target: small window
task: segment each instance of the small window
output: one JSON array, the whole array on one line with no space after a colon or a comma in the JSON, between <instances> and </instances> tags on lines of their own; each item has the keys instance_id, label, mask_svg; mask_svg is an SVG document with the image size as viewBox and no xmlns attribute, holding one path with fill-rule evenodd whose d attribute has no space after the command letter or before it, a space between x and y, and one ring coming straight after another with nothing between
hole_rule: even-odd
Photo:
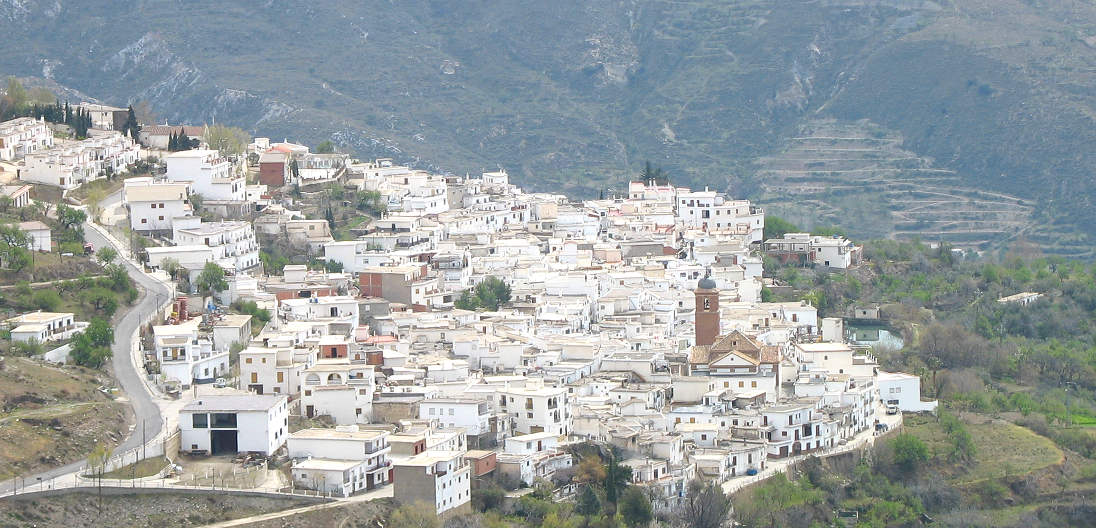
<instances>
[{"instance_id":1,"label":"small window","mask_svg":"<svg viewBox=\"0 0 1096 528\"><path fill-rule=\"evenodd\" d=\"M253 358L249 357L245 359L245 363L248 364L252 364L253 360Z\"/></svg>"},{"instance_id":2,"label":"small window","mask_svg":"<svg viewBox=\"0 0 1096 528\"><path fill-rule=\"evenodd\" d=\"M208 414L202 413L197 414L192 414L192 427L196 429L203 429L208 428Z\"/></svg>"}]
</instances>

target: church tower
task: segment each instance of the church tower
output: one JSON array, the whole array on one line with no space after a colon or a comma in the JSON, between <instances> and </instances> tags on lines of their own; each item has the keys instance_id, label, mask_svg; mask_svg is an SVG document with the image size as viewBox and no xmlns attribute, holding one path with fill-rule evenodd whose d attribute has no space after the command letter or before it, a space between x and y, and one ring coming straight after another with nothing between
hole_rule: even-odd
<instances>
[{"instance_id":1,"label":"church tower","mask_svg":"<svg viewBox=\"0 0 1096 528\"><path fill-rule=\"evenodd\" d=\"M719 291L715 282L710 277L710 273L698 282L698 287L694 292L696 305L695 312L695 322L696 346L711 346L720 334Z\"/></svg>"}]
</instances>

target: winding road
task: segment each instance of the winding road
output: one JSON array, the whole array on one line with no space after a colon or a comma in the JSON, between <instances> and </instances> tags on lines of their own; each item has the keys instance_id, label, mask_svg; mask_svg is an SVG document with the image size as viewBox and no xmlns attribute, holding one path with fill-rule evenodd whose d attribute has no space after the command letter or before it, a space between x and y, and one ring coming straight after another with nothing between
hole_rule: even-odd
<instances>
[{"instance_id":1,"label":"winding road","mask_svg":"<svg viewBox=\"0 0 1096 528\"><path fill-rule=\"evenodd\" d=\"M125 440L115 448L115 454L122 453L142 445L142 439L151 440L157 437L163 427L163 421L160 410L142 379L141 365L134 363L133 344L145 315L155 313L158 308L171 299L171 292L166 285L146 274L128 259L118 259L126 266L130 276L137 284L142 293L134 305L116 319L112 364L114 375L124 395L132 406L136 425ZM0 496L10 493L18 482L19 488L76 472L85 466L86 458L66 465L39 473L0 482ZM98 227L84 224L85 238L97 249L108 246L114 247L120 255L128 254L126 248L120 247L100 232Z\"/></svg>"}]
</instances>

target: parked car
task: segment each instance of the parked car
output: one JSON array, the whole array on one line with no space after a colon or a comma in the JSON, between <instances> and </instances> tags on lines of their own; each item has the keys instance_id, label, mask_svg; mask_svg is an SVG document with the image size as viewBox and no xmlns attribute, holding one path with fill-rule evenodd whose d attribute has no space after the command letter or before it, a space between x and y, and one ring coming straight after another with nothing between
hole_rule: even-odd
<instances>
[{"instance_id":1,"label":"parked car","mask_svg":"<svg viewBox=\"0 0 1096 528\"><path fill-rule=\"evenodd\" d=\"M226 379L222 377L223 378L217 378L214 383L215 388L225 388L227 385L227 381Z\"/></svg>"}]
</instances>

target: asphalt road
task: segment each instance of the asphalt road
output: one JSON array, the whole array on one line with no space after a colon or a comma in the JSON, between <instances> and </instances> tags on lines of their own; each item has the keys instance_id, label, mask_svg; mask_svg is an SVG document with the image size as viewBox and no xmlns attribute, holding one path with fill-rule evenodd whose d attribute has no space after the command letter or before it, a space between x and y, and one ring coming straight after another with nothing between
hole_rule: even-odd
<instances>
[{"instance_id":1,"label":"asphalt road","mask_svg":"<svg viewBox=\"0 0 1096 528\"><path fill-rule=\"evenodd\" d=\"M132 357L132 342L140 326L142 315L154 312L159 305L169 300L170 292L163 284L147 276L126 260L118 259L126 265L131 277L140 287L142 294L133 306L120 316L115 326L112 365L115 377L121 389L133 408L136 426L126 440L116 447L115 453L125 452L141 445L142 438L151 439L158 435L163 426L163 421L158 407L145 387L141 378L142 366L134 364ZM72 473L82 468L87 463L85 459L57 468L20 478L19 487L37 485L39 478L46 483L53 478ZM94 229L85 226L85 237L96 249L113 244ZM14 479L0 482L0 495L10 492L16 483ZM114 247L122 254L123 248ZM144 431L142 436L142 421L144 426Z\"/></svg>"}]
</instances>

